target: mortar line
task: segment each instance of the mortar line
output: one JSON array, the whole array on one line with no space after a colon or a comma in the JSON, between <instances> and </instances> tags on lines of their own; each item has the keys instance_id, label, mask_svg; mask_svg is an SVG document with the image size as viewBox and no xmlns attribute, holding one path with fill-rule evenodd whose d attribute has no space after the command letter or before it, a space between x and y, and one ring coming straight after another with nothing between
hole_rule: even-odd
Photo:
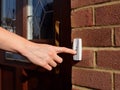
<instances>
[{"instance_id":1,"label":"mortar line","mask_svg":"<svg viewBox=\"0 0 120 90\"><path fill-rule=\"evenodd\" d=\"M120 25L108 25L104 26L100 25L102 26L96 26L84 27L72 27L72 30L79 29L77 30L89 29L98 29L107 28L111 28L120 27Z\"/></svg>"},{"instance_id":2,"label":"mortar line","mask_svg":"<svg viewBox=\"0 0 120 90\"><path fill-rule=\"evenodd\" d=\"M114 81L115 77L114 79L114 72L112 75L112 90L115 90Z\"/></svg>"},{"instance_id":3,"label":"mortar line","mask_svg":"<svg viewBox=\"0 0 120 90\"><path fill-rule=\"evenodd\" d=\"M73 11L85 10L84 9L95 7L93 8L95 8L99 7L112 5L115 4L120 4L120 1L113 1L109 2L105 2L103 3L93 4L87 5L75 8L70 9Z\"/></svg>"},{"instance_id":4,"label":"mortar line","mask_svg":"<svg viewBox=\"0 0 120 90\"><path fill-rule=\"evenodd\" d=\"M115 46L115 37L114 34L115 36L114 32L114 28L112 28L111 38L112 42L112 46Z\"/></svg>"}]
</instances>

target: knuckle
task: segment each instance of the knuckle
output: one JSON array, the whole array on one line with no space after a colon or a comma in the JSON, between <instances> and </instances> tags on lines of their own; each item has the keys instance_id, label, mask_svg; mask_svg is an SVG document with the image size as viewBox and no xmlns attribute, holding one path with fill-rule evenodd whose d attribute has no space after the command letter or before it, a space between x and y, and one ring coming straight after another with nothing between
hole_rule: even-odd
<instances>
[{"instance_id":1,"label":"knuckle","mask_svg":"<svg viewBox=\"0 0 120 90\"><path fill-rule=\"evenodd\" d=\"M54 57L54 53L53 52L49 52L48 54L50 57Z\"/></svg>"},{"instance_id":2,"label":"knuckle","mask_svg":"<svg viewBox=\"0 0 120 90\"><path fill-rule=\"evenodd\" d=\"M42 65L43 66L47 66L48 63L47 62L43 62Z\"/></svg>"}]
</instances>

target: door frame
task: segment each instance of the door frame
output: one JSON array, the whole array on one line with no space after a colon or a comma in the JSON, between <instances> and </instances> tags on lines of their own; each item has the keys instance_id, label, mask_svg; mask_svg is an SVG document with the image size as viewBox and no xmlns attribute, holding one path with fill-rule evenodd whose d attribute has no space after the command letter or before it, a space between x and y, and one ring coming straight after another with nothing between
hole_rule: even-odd
<instances>
[{"instance_id":1,"label":"door frame","mask_svg":"<svg viewBox=\"0 0 120 90\"><path fill-rule=\"evenodd\" d=\"M71 47L71 21L70 17L71 9L71 0L54 0L54 8L55 6L54 11L55 9L54 14L54 22L59 21L60 23L59 38L59 46L64 47L72 48ZM59 71L58 75L61 80L60 82L61 86L61 89L59 90L71 90L72 86L71 81L71 77L72 61L72 55L68 54L60 54L60 55L63 59L64 60L62 64L58 66L59 70ZM27 23L26 17L27 15L27 10L26 3L27 5L27 0L17 0L17 3L19 3L19 5L17 5L17 9L21 9L19 8L24 7L19 11L21 12L17 12L17 17L15 18L19 21L17 22L16 23L17 32L19 35L23 35L21 36L26 37ZM14 61L13 62L11 61L5 60L5 58L4 51L1 51L0 55L1 61L0 59L0 64L2 65L14 67L18 67L22 68L23 67L27 69L33 69L38 70L38 66L31 64ZM41 41L34 41L40 43L42 42L43 43L51 44L51 42L54 46L55 44L55 42L48 41L44 40L39 40ZM57 82L56 85L57 87ZM20 17L22 18L19 18ZM19 23L20 22L22 23Z\"/></svg>"}]
</instances>

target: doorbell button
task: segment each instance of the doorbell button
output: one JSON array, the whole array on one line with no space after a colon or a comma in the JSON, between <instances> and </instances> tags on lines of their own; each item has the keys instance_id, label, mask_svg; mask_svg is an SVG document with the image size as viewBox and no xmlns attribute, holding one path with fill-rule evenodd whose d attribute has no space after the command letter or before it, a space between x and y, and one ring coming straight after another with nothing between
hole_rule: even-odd
<instances>
[{"instance_id":1,"label":"doorbell button","mask_svg":"<svg viewBox=\"0 0 120 90\"><path fill-rule=\"evenodd\" d=\"M73 41L73 50L77 51L76 52L76 53L77 54L73 55L73 59L74 61L78 61L82 60L82 40L79 38L75 38Z\"/></svg>"}]
</instances>

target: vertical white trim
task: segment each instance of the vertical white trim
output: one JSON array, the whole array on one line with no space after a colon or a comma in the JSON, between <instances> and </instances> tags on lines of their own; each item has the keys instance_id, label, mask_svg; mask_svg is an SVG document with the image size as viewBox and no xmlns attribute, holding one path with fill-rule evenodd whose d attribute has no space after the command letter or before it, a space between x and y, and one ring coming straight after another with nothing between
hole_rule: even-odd
<instances>
[{"instance_id":1,"label":"vertical white trim","mask_svg":"<svg viewBox=\"0 0 120 90\"><path fill-rule=\"evenodd\" d=\"M2 0L2 10L1 17L4 18L6 17L6 11L5 13L6 9L6 0Z\"/></svg>"},{"instance_id":2,"label":"vertical white trim","mask_svg":"<svg viewBox=\"0 0 120 90\"><path fill-rule=\"evenodd\" d=\"M28 18L27 25L27 39L31 40L32 38L33 40L33 3L32 5L33 0L28 0L28 7L27 14Z\"/></svg>"}]
</instances>

